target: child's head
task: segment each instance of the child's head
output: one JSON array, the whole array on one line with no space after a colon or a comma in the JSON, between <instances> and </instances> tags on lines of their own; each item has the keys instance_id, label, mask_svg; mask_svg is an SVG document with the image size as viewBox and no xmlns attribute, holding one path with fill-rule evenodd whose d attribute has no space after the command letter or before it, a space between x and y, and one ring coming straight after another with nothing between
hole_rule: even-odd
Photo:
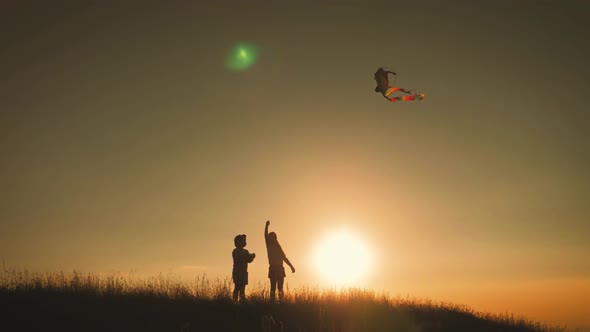
<instances>
[{"instance_id":1,"label":"child's head","mask_svg":"<svg viewBox=\"0 0 590 332\"><path fill-rule=\"evenodd\" d=\"M234 241L235 247L240 248L244 248L246 245L246 235L244 234L240 234L242 235L237 235L234 239Z\"/></svg>"},{"instance_id":2,"label":"child's head","mask_svg":"<svg viewBox=\"0 0 590 332\"><path fill-rule=\"evenodd\" d=\"M277 236L275 232L270 232L268 235L269 239L274 242L278 242Z\"/></svg>"}]
</instances>

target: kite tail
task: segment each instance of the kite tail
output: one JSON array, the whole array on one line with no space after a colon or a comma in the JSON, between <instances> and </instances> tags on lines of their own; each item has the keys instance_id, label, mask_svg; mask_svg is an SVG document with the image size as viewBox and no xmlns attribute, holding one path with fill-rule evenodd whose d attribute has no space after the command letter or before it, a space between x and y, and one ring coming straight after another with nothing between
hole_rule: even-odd
<instances>
[{"instance_id":1,"label":"kite tail","mask_svg":"<svg viewBox=\"0 0 590 332\"><path fill-rule=\"evenodd\" d=\"M384 95L385 96L387 97L388 96L392 93L402 90L401 88L395 87L389 87L386 91Z\"/></svg>"},{"instance_id":2,"label":"kite tail","mask_svg":"<svg viewBox=\"0 0 590 332\"><path fill-rule=\"evenodd\" d=\"M423 94L417 94L406 96L401 96L388 98L391 102L400 101L410 101L421 100L425 98L425 94L421 93Z\"/></svg>"}]
</instances>

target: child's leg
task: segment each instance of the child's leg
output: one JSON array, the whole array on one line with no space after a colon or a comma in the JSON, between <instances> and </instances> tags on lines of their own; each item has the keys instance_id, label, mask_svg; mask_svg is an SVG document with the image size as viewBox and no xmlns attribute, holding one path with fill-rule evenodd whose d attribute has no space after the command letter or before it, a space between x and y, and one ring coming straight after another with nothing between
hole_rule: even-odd
<instances>
[{"instance_id":1,"label":"child's leg","mask_svg":"<svg viewBox=\"0 0 590 332\"><path fill-rule=\"evenodd\" d=\"M244 301L245 299L245 289L246 285L241 285L238 292L239 294L239 298L240 302Z\"/></svg>"},{"instance_id":2,"label":"child's leg","mask_svg":"<svg viewBox=\"0 0 590 332\"><path fill-rule=\"evenodd\" d=\"M235 284L233 293L233 297L234 301L237 301L238 300L239 290L240 290L238 284Z\"/></svg>"},{"instance_id":3,"label":"child's leg","mask_svg":"<svg viewBox=\"0 0 590 332\"><path fill-rule=\"evenodd\" d=\"M279 300L282 300L283 296L283 292L284 278L279 278L277 281L278 285L279 295Z\"/></svg>"},{"instance_id":4,"label":"child's leg","mask_svg":"<svg viewBox=\"0 0 590 332\"><path fill-rule=\"evenodd\" d=\"M273 303L275 299L276 285L277 287L277 280L273 277L271 277L270 280L271 285L270 294L270 299Z\"/></svg>"}]
</instances>

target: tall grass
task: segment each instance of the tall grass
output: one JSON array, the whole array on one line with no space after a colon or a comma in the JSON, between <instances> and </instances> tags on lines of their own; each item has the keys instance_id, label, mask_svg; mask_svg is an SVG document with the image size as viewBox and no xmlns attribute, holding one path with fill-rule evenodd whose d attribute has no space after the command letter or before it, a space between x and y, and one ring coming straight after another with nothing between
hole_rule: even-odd
<instances>
[{"instance_id":1,"label":"tall grass","mask_svg":"<svg viewBox=\"0 0 590 332\"><path fill-rule=\"evenodd\" d=\"M244 303L234 303L231 297L232 285L229 279L219 279L209 280L204 274L188 281L171 274L145 278L132 274L95 274L78 271L53 273L36 273L4 268L0 275L0 321L6 324L19 326L18 330L125 331L355 331L515 331L519 332L540 331L545 332L564 331L564 328L548 326L512 315L498 315L476 312L465 306L407 298L391 297L365 289L324 290L308 288L287 292L281 304L269 303L267 290L260 284L247 289L248 297Z\"/></svg>"}]
</instances>

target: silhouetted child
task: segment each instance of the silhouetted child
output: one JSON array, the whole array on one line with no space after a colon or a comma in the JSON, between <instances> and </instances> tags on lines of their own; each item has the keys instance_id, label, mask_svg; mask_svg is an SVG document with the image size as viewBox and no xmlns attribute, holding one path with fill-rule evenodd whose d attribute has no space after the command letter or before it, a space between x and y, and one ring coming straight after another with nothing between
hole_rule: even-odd
<instances>
[{"instance_id":1,"label":"silhouetted child","mask_svg":"<svg viewBox=\"0 0 590 332\"><path fill-rule=\"evenodd\" d=\"M233 293L233 299L237 301L241 301L245 300L245 288L248 283L248 273L247 268L249 263L253 261L255 257L254 253L250 254L248 250L244 249L246 245L246 234L237 235L234 239L235 248L232 253L233 261L233 265L232 278L235 285Z\"/></svg>"},{"instance_id":2,"label":"silhouetted child","mask_svg":"<svg viewBox=\"0 0 590 332\"><path fill-rule=\"evenodd\" d=\"M269 271L268 275L271 284L270 297L271 301L274 302L276 289L278 288L279 292L279 300L282 300L283 296L283 290L284 278L286 277L285 270L283 266L283 260L291 268L293 274L295 269L285 254L278 241L276 233L273 232L269 233L268 228L271 222L267 220L265 227L265 238L269 263Z\"/></svg>"}]
</instances>

